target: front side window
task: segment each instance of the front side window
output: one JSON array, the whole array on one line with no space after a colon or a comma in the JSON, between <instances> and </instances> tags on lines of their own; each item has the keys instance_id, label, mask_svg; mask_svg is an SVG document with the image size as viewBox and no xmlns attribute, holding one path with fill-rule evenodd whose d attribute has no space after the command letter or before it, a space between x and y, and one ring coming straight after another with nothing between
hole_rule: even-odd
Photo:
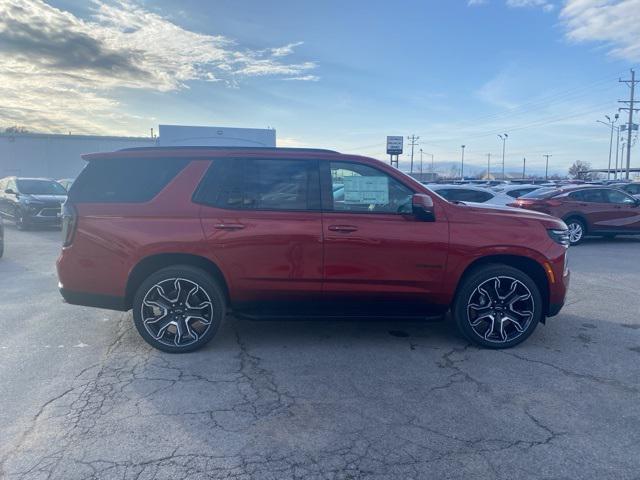
<instances>
[{"instance_id":1,"label":"front side window","mask_svg":"<svg viewBox=\"0 0 640 480\"><path fill-rule=\"evenodd\" d=\"M609 203L620 204L627 204L631 205L636 203L634 199L628 195L620 191L614 190L607 190L606 195Z\"/></svg>"},{"instance_id":2,"label":"front side window","mask_svg":"<svg viewBox=\"0 0 640 480\"><path fill-rule=\"evenodd\" d=\"M640 194L640 184L630 184L622 188L626 191L626 192L632 195L636 195Z\"/></svg>"},{"instance_id":3,"label":"front side window","mask_svg":"<svg viewBox=\"0 0 640 480\"><path fill-rule=\"evenodd\" d=\"M411 198L414 192L387 174L372 167L360 164L344 162L330 162L330 168L332 197L332 207L334 211L405 214L411 212Z\"/></svg>"}]
</instances>

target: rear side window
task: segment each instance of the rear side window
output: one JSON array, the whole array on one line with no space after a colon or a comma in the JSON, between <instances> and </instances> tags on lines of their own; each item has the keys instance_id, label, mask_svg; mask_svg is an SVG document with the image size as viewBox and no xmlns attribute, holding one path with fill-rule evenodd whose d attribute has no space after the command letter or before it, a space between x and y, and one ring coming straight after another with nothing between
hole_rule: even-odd
<instances>
[{"instance_id":1,"label":"rear side window","mask_svg":"<svg viewBox=\"0 0 640 480\"><path fill-rule=\"evenodd\" d=\"M194 201L221 208L253 210L282 210L287 211L320 210L320 200L319 172L316 161L280 159L215 159L194 196Z\"/></svg>"},{"instance_id":2,"label":"rear side window","mask_svg":"<svg viewBox=\"0 0 640 480\"><path fill-rule=\"evenodd\" d=\"M537 188L524 188L522 189L518 189L507 192L507 195L513 198L518 198L531 192L537 190Z\"/></svg>"},{"instance_id":3,"label":"rear side window","mask_svg":"<svg viewBox=\"0 0 640 480\"><path fill-rule=\"evenodd\" d=\"M70 188L69 197L72 202L87 203L142 203L152 199L189 163L189 159L146 158L141 159L107 159L90 161Z\"/></svg>"}]
</instances>

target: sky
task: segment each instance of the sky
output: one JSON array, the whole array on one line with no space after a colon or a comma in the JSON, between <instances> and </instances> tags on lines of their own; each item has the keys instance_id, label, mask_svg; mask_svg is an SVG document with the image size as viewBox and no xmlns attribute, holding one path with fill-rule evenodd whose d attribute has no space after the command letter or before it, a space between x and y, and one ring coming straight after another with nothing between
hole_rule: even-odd
<instances>
[{"instance_id":1,"label":"sky","mask_svg":"<svg viewBox=\"0 0 640 480\"><path fill-rule=\"evenodd\" d=\"M439 170L459 161L463 143L468 172L486 167L489 152L494 170L501 161L502 144L496 135L507 132L506 171L521 171L524 157L530 174L544 171L544 154L551 154L550 171L564 174L574 160L588 161L595 167L607 167L610 129L596 121L617 113L618 99L628 99L630 88L621 83L640 62L640 0L448 0L384 1L218 0L202 1L100 0L82 1L0 0L0 127L19 125L34 131L145 136L159 124L207 125L277 129L278 146L322 147L384 159L386 135L419 135L414 161L418 171L422 148L425 172L433 157ZM401 168L408 169L408 155L402 155ZM637 145L631 152L640 155Z\"/></svg>"}]
</instances>

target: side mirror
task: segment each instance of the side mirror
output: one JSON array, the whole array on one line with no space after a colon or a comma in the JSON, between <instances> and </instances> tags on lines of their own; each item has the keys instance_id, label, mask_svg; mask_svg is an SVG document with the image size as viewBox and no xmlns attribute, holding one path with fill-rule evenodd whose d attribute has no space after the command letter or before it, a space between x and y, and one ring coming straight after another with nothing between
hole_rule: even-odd
<instances>
[{"instance_id":1,"label":"side mirror","mask_svg":"<svg viewBox=\"0 0 640 480\"><path fill-rule=\"evenodd\" d=\"M420 220L424 221L431 222L435 221L434 206L432 198L428 195L424 194L414 194L412 198L412 212L415 217Z\"/></svg>"},{"instance_id":2,"label":"side mirror","mask_svg":"<svg viewBox=\"0 0 640 480\"><path fill-rule=\"evenodd\" d=\"M6 188L4 193L7 194L15 195L16 193L12 190L14 189L8 188Z\"/></svg>"}]
</instances>

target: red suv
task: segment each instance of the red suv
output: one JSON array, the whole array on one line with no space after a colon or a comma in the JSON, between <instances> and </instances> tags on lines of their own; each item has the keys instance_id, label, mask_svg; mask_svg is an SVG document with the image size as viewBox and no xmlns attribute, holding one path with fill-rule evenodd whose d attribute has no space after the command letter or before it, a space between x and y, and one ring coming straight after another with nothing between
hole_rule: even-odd
<instances>
[{"instance_id":1,"label":"red suv","mask_svg":"<svg viewBox=\"0 0 640 480\"><path fill-rule=\"evenodd\" d=\"M640 234L640 200L617 188L611 188L596 186L578 186L572 185L558 189L552 188L545 188L537 190L517 199L512 206L533 210L549 214L564 220L568 226L571 245L580 243L586 235L599 235L612 238L619 234Z\"/></svg>"},{"instance_id":2,"label":"red suv","mask_svg":"<svg viewBox=\"0 0 640 480\"><path fill-rule=\"evenodd\" d=\"M568 235L565 223L548 215L503 207L491 207L449 202L398 170L377 160L325 150L197 147L167 148L155 147L86 155L87 165L70 190L63 212L64 245L57 263L60 292L68 303L121 310L133 309L133 320L141 336L155 348L173 353L199 349L215 335L227 311L247 318L372 317L416 318L442 314L451 309L459 330L471 341L490 348L508 348L525 340L538 324L561 310L569 280L566 258Z\"/></svg>"}]
</instances>

